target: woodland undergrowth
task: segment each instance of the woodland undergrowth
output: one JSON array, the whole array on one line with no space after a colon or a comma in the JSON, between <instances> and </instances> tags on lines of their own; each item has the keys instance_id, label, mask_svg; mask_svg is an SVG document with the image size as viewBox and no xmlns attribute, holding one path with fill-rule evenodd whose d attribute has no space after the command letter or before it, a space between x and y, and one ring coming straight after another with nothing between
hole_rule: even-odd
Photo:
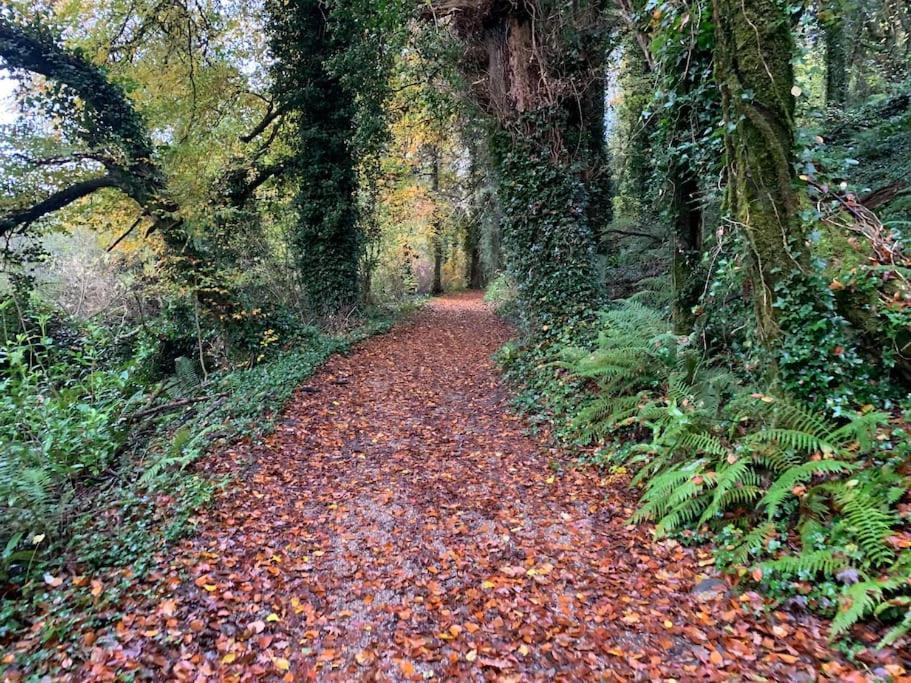
<instances>
[{"instance_id":1,"label":"woodland undergrowth","mask_svg":"<svg viewBox=\"0 0 911 683\"><path fill-rule=\"evenodd\" d=\"M127 565L133 578L143 575L152 564L155 552L192 531L200 513L218 489L231 481L196 469L193 464L211 448L244 439L257 439L270 432L284 402L332 354L346 352L354 343L389 329L395 320L415 307L409 302L395 308L376 309L334 333L306 326L281 347L272 348L253 366L228 368L203 377L197 362L178 357L173 374L154 379L155 343L139 343L140 352L119 356L110 336L92 325L54 327L60 323L36 304L28 310L23 332L8 336L0 355L8 369L0 385L0 439L13 446L1 463L0 493L9 510L0 524L3 543L0 572L4 600L0 621L0 639L7 638L28 624L37 604L47 604L59 619L50 620L58 630L67 626L66 614L88 614L99 607L67 592L57 574L64 570L75 577ZM44 427L23 439L19 429L34 423ZM104 596L115 601L119 591L130 589L127 581Z\"/></svg>"}]
</instances>

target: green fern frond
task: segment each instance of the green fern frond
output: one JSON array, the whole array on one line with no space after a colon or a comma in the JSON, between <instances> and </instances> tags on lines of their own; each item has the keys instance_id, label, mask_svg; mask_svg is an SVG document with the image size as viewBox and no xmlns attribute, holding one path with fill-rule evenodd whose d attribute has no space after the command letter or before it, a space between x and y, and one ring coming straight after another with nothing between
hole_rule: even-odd
<instances>
[{"instance_id":1,"label":"green fern frond","mask_svg":"<svg viewBox=\"0 0 911 683\"><path fill-rule=\"evenodd\" d=\"M831 624L831 636L836 636L848 630L858 621L873 612L882 597L883 589L878 581L863 581L851 585L845 588L839 601L839 609Z\"/></svg>"},{"instance_id":2,"label":"green fern frond","mask_svg":"<svg viewBox=\"0 0 911 683\"><path fill-rule=\"evenodd\" d=\"M656 526L656 535L660 537L679 529L686 524L698 518L705 505L705 500L702 498L694 498L682 504L675 507L673 511L669 512L661 518Z\"/></svg>"},{"instance_id":3,"label":"green fern frond","mask_svg":"<svg viewBox=\"0 0 911 683\"><path fill-rule=\"evenodd\" d=\"M744 444L751 447L761 444L770 444L805 453L824 452L832 453L837 449L833 444L822 439L815 435L805 431L795 429L773 428L767 428L750 435L744 439Z\"/></svg>"},{"instance_id":4,"label":"green fern frond","mask_svg":"<svg viewBox=\"0 0 911 683\"><path fill-rule=\"evenodd\" d=\"M779 473L784 471L799 464L801 460L797 455L792 452L782 450L775 448L764 447L761 451L751 451L751 457L754 463L763 467L773 472Z\"/></svg>"},{"instance_id":5,"label":"green fern frond","mask_svg":"<svg viewBox=\"0 0 911 683\"><path fill-rule=\"evenodd\" d=\"M733 553L733 559L735 563L742 564L746 562L751 555L758 555L765 550L768 541L770 537L774 536L776 530L774 524L770 522L764 522L743 536Z\"/></svg>"},{"instance_id":6,"label":"green fern frond","mask_svg":"<svg viewBox=\"0 0 911 683\"><path fill-rule=\"evenodd\" d=\"M842 508L849 529L865 554L874 566L882 566L895 560L895 553L886 540L891 534L894 526L898 520L892 512L887 510L873 497L861 489L849 488L845 483L834 489L834 497Z\"/></svg>"},{"instance_id":7,"label":"green fern frond","mask_svg":"<svg viewBox=\"0 0 911 683\"><path fill-rule=\"evenodd\" d=\"M889 646L893 644L899 639L911 632L911 596L899 596L883 603L877 606L873 613L878 616L888 609L899 608L905 610L903 618L892 628L884 635L878 645L880 648Z\"/></svg>"},{"instance_id":8,"label":"green fern frond","mask_svg":"<svg viewBox=\"0 0 911 683\"><path fill-rule=\"evenodd\" d=\"M759 566L765 571L776 571L788 575L794 575L812 577L820 574L831 577L849 564L846 559L833 553L829 548L824 550L804 551L797 555L790 555L774 560L763 563Z\"/></svg>"},{"instance_id":9,"label":"green fern frond","mask_svg":"<svg viewBox=\"0 0 911 683\"><path fill-rule=\"evenodd\" d=\"M727 451L719 439L711 435L700 432L688 432L680 435L677 441L677 448L681 448L690 451L720 457L726 455Z\"/></svg>"},{"instance_id":10,"label":"green fern frond","mask_svg":"<svg viewBox=\"0 0 911 683\"><path fill-rule=\"evenodd\" d=\"M781 504L788 496L792 495L792 489L797 485L808 481L817 475L842 473L850 471L855 467L850 463L836 460L818 460L804 463L788 469L774 482L760 502L766 508L770 519L776 515Z\"/></svg>"},{"instance_id":11,"label":"green fern frond","mask_svg":"<svg viewBox=\"0 0 911 683\"><path fill-rule=\"evenodd\" d=\"M755 487L742 487L743 478L749 473L750 461L742 457L731 463L726 463L718 470L715 482L715 489L711 501L704 511L699 521L700 525L726 509L726 506L732 503L741 503L761 495L761 491Z\"/></svg>"}]
</instances>

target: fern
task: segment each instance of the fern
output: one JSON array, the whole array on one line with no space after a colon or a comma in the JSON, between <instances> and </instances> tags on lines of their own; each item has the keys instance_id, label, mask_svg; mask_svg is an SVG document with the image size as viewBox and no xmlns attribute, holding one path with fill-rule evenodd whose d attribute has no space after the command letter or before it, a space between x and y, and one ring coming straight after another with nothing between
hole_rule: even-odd
<instances>
[{"instance_id":1,"label":"fern","mask_svg":"<svg viewBox=\"0 0 911 683\"><path fill-rule=\"evenodd\" d=\"M890 609L897 608L905 611L900 622L888 631L880 641L879 647L885 647L893 644L899 639L911 632L911 597L907 596L901 596L884 602L877 606L873 613L878 617L884 612Z\"/></svg>"},{"instance_id":2,"label":"fern","mask_svg":"<svg viewBox=\"0 0 911 683\"><path fill-rule=\"evenodd\" d=\"M886 541L887 537L891 534L893 525L897 522L896 516L890 512L884 511L874 498L862 489L849 488L842 483L835 491L834 497L841 506L849 529L858 542L864 553L874 566L882 566L895 560L895 553Z\"/></svg>"},{"instance_id":3,"label":"fern","mask_svg":"<svg viewBox=\"0 0 911 683\"><path fill-rule=\"evenodd\" d=\"M765 559L760 566L771 572L838 581L840 571L850 567L863 581L845 588L832 633L837 636L861 619L874 615L898 621L882 642L891 643L911 631L911 556L903 552L898 558L888 540L900 521L895 509L908 490L908 480L885 465L877 436L890 418L882 413L847 415L836 420L789 399L749 391L726 370L710 367L690 341L670 334L667 316L638 299L618 302L603 314L594 348L564 350L558 363L578 377L592 381L599 393L576 414L573 425L582 439L630 438L648 433L648 439L623 447L623 462L635 468L631 484L642 488L640 504L631 521L654 521L658 536L691 527L744 529L743 538L726 546L734 563ZM782 538L799 539L799 550L781 548L782 556L772 558L769 540L781 532ZM799 506L784 506L787 501L798 498Z\"/></svg>"},{"instance_id":4,"label":"fern","mask_svg":"<svg viewBox=\"0 0 911 683\"><path fill-rule=\"evenodd\" d=\"M837 448L831 443L811 433L798 429L770 428L762 430L751 435L744 440L744 444L749 447L759 444L773 444L788 449L809 454L816 452L832 453Z\"/></svg>"},{"instance_id":5,"label":"fern","mask_svg":"<svg viewBox=\"0 0 911 683\"><path fill-rule=\"evenodd\" d=\"M847 559L835 554L831 549L812 551L805 551L797 555L790 555L760 564L761 568L766 571L777 571L787 575L801 575L810 577L822 574L828 576L833 576L841 569L848 566Z\"/></svg>"},{"instance_id":6,"label":"fern","mask_svg":"<svg viewBox=\"0 0 911 683\"><path fill-rule=\"evenodd\" d=\"M751 555L759 555L765 548L770 537L774 536L775 532L775 525L769 522L766 522L759 525L744 535L735 548L733 555L733 559L735 563L742 564L746 562Z\"/></svg>"},{"instance_id":7,"label":"fern","mask_svg":"<svg viewBox=\"0 0 911 683\"><path fill-rule=\"evenodd\" d=\"M660 537L678 529L697 518L704 507L704 501L699 499L692 499L676 506L673 510L661 518L656 528L656 534Z\"/></svg>"},{"instance_id":8,"label":"fern","mask_svg":"<svg viewBox=\"0 0 911 683\"><path fill-rule=\"evenodd\" d=\"M874 611L882 596L883 589L878 581L862 581L849 586L844 589L839 603L839 609L831 624L831 635L835 636L845 632L861 619Z\"/></svg>"},{"instance_id":9,"label":"fern","mask_svg":"<svg viewBox=\"0 0 911 683\"><path fill-rule=\"evenodd\" d=\"M799 484L809 481L814 476L824 474L835 474L849 471L854 468L851 463L835 460L818 460L804 463L790 468L779 476L760 501L760 505L766 507L769 519L776 516L783 501L792 494L792 489Z\"/></svg>"},{"instance_id":10,"label":"fern","mask_svg":"<svg viewBox=\"0 0 911 683\"><path fill-rule=\"evenodd\" d=\"M749 472L750 462L745 459L738 459L731 463L727 464L720 469L717 475L715 490L711 501L706 508L699 520L700 526L724 510L726 506L732 502L746 502L760 494L760 490L756 487L747 487L742 485Z\"/></svg>"}]
</instances>

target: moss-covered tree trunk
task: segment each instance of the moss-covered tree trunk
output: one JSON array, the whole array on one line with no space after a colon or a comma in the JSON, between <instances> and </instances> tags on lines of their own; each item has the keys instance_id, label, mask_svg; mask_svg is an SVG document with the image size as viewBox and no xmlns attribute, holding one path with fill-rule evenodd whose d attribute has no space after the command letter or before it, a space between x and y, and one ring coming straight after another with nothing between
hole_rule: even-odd
<instances>
[{"instance_id":1,"label":"moss-covered tree trunk","mask_svg":"<svg viewBox=\"0 0 911 683\"><path fill-rule=\"evenodd\" d=\"M650 135L643 119L643 113L651 100L653 84L648 78L649 68L644 53L631 32L623 42L619 79L619 84L624 97L618 107L618 135L620 151L618 155L616 172L617 180L616 194L613 201L615 214L618 219L637 225L641 224L645 218L652 173Z\"/></svg>"},{"instance_id":2,"label":"moss-covered tree trunk","mask_svg":"<svg viewBox=\"0 0 911 683\"><path fill-rule=\"evenodd\" d=\"M691 331L694 319L693 310L699 300L701 293L695 279L694 274L702 256L702 213L699 203L699 188L698 181L690 168L683 164L672 162L671 180L672 186L672 203L671 208L673 223L672 284L674 296L672 310L674 329L677 334L687 334Z\"/></svg>"},{"instance_id":3,"label":"moss-covered tree trunk","mask_svg":"<svg viewBox=\"0 0 911 683\"><path fill-rule=\"evenodd\" d=\"M714 0L716 31L715 75L721 90L726 134L726 156L727 172L726 211L729 224L743 232L749 253L750 275L759 338L767 346L773 345L779 333L775 303L778 292L794 275L802 273L808 259L805 238L798 215L798 203L793 165L794 137L794 75L792 65L794 45L788 16L782 3L777 0Z\"/></svg>"},{"instance_id":4,"label":"moss-covered tree trunk","mask_svg":"<svg viewBox=\"0 0 911 683\"><path fill-rule=\"evenodd\" d=\"M331 35L326 14L328 10L319 0L271 0L268 5L270 13L269 30L275 60L273 71L280 100L296 127L293 141L294 156L289 173L297 183L296 205L299 221L292 240L311 309L318 315L330 315L353 305L358 301L358 263L362 242L358 228L355 192L357 184L356 161L349 143L354 131L355 101L326 64L341 47L341 37Z\"/></svg>"},{"instance_id":5,"label":"moss-covered tree trunk","mask_svg":"<svg viewBox=\"0 0 911 683\"><path fill-rule=\"evenodd\" d=\"M606 229L613 217L613 199L614 191L610 156L605 133L605 100L606 78L603 68L596 78L582 95L577 112L580 118L577 124L582 132L585 154L582 179L586 186L589 197L587 219L594 235L598 236ZM605 50L596 43L590 46L590 51Z\"/></svg>"},{"instance_id":6,"label":"moss-covered tree trunk","mask_svg":"<svg viewBox=\"0 0 911 683\"><path fill-rule=\"evenodd\" d=\"M843 5L839 0L829 0L821 4L820 23L822 27L825 49L826 77L826 106L842 108L846 104L848 91L848 54L847 35Z\"/></svg>"}]
</instances>

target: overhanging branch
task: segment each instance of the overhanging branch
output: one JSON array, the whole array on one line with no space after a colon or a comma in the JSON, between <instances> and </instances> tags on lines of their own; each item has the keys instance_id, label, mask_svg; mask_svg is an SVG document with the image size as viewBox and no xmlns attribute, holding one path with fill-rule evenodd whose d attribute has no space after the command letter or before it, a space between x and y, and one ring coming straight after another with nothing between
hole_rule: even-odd
<instances>
[{"instance_id":1,"label":"overhanging branch","mask_svg":"<svg viewBox=\"0 0 911 683\"><path fill-rule=\"evenodd\" d=\"M42 217L65 207L79 199L87 196L102 188L111 188L120 187L119 181L113 176L107 175L77 183L57 192L28 208L12 212L0 218L0 236L4 236L12 231L26 227Z\"/></svg>"}]
</instances>

